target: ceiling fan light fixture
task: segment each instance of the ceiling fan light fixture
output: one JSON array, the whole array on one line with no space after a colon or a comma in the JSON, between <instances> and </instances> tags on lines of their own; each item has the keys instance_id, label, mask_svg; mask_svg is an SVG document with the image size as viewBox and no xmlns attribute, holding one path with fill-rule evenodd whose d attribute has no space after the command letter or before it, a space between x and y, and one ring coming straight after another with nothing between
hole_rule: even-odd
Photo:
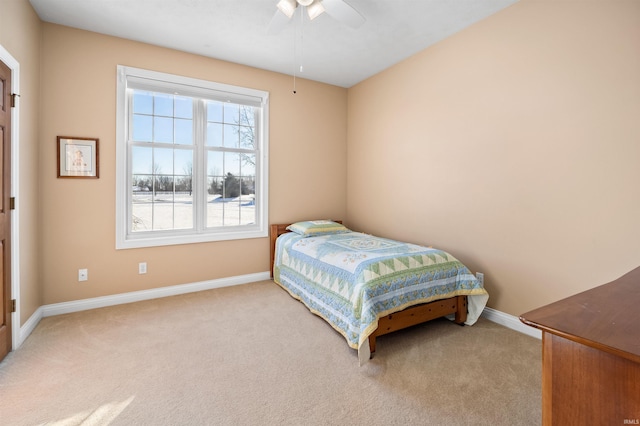
<instances>
[{"instance_id":1,"label":"ceiling fan light fixture","mask_svg":"<svg viewBox=\"0 0 640 426\"><path fill-rule=\"evenodd\" d=\"M303 6L307 6L311 5L314 1L315 0L297 0L297 3Z\"/></svg>"},{"instance_id":2,"label":"ceiling fan light fixture","mask_svg":"<svg viewBox=\"0 0 640 426\"><path fill-rule=\"evenodd\" d=\"M325 12L325 9L320 0L316 0L308 6L307 7L307 12L310 19L311 20L313 20Z\"/></svg>"},{"instance_id":3,"label":"ceiling fan light fixture","mask_svg":"<svg viewBox=\"0 0 640 426\"><path fill-rule=\"evenodd\" d=\"M294 15L297 5L296 0L280 0L277 5L277 8L284 14L289 18L290 18Z\"/></svg>"}]
</instances>

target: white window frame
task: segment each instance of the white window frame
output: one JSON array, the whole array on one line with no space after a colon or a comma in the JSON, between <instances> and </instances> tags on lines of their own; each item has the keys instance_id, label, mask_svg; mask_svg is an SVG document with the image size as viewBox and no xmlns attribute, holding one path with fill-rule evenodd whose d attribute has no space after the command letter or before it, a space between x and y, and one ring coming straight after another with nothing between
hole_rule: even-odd
<instances>
[{"instance_id":1,"label":"white window frame","mask_svg":"<svg viewBox=\"0 0 640 426\"><path fill-rule=\"evenodd\" d=\"M268 151L269 93L265 91L235 86L165 73L118 65L117 71L116 142L116 249L123 249L254 238L268 237ZM170 89L179 93L203 98L259 105L261 113L256 126L259 160L256 165L256 185L255 192L256 214L256 223L251 225L227 226L218 228L194 227L196 229L130 232L131 210L132 169L128 139L129 103L127 93L133 84L138 88L144 86L152 90ZM195 168L193 179L193 192L203 190L202 185L206 185L206 171L202 168ZM195 148L197 158L203 154L204 149L200 146Z\"/></svg>"}]
</instances>

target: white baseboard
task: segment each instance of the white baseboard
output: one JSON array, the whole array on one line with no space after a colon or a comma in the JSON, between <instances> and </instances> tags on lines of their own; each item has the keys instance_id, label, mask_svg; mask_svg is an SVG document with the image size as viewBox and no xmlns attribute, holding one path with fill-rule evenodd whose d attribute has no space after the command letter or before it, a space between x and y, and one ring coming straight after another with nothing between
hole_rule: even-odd
<instances>
[{"instance_id":1,"label":"white baseboard","mask_svg":"<svg viewBox=\"0 0 640 426\"><path fill-rule=\"evenodd\" d=\"M524 324L516 317L494 309L486 307L481 315L481 316L491 321L511 329L538 339L542 339L542 334L541 330L532 327Z\"/></svg>"},{"instance_id":2,"label":"white baseboard","mask_svg":"<svg viewBox=\"0 0 640 426\"><path fill-rule=\"evenodd\" d=\"M251 283L270 279L270 272L257 273L206 281L125 293L67 302L45 305L38 308L20 329L18 343L13 349L18 349L33 331L42 318L57 315L147 300L231 286ZM535 338L541 339L541 331L524 324L516 317L491 308L485 308L482 314L486 319Z\"/></svg>"},{"instance_id":3,"label":"white baseboard","mask_svg":"<svg viewBox=\"0 0 640 426\"><path fill-rule=\"evenodd\" d=\"M40 306L30 317L19 329L18 337L17 342L14 342L13 349L14 350L20 347L22 344L33 331L43 317L43 310Z\"/></svg>"},{"instance_id":4,"label":"white baseboard","mask_svg":"<svg viewBox=\"0 0 640 426\"><path fill-rule=\"evenodd\" d=\"M74 301L45 305L38 308L20 329L18 341L13 350L18 349L35 328L42 318L57 315L141 301L225 287L230 286L246 284L270 279L270 272L263 272L232 277L152 289L118 294Z\"/></svg>"},{"instance_id":5,"label":"white baseboard","mask_svg":"<svg viewBox=\"0 0 640 426\"><path fill-rule=\"evenodd\" d=\"M206 290L250 283L270 279L269 271L268 272L258 273L232 277L194 283L177 285L146 290L124 293L113 295L47 305L42 306L44 318L45 317L110 306L184 294Z\"/></svg>"}]
</instances>

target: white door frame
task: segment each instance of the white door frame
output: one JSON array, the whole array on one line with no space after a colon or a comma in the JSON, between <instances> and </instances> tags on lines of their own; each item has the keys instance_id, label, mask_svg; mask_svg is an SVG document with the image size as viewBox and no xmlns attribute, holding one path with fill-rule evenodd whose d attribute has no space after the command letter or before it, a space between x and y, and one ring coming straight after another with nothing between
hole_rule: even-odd
<instances>
[{"instance_id":1,"label":"white door frame","mask_svg":"<svg viewBox=\"0 0 640 426\"><path fill-rule=\"evenodd\" d=\"M16 300L16 310L12 315L12 350L17 350L22 343L22 340L20 331L21 327L20 306L20 292L19 279L20 273L19 250L19 205L20 201L19 194L19 167L19 115L20 111L19 104L19 95L16 101L16 106L11 113L11 197L15 197L15 209L11 211L11 297ZM0 60L6 64L11 70L12 74L12 82L11 93L20 94L20 64L0 43Z\"/></svg>"}]
</instances>

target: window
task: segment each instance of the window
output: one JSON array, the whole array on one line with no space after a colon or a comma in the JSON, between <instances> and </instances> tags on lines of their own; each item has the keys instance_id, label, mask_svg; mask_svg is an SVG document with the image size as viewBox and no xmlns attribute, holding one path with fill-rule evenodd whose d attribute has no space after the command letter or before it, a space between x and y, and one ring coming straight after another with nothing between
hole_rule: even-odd
<instances>
[{"instance_id":1,"label":"window","mask_svg":"<svg viewBox=\"0 0 640 426\"><path fill-rule=\"evenodd\" d=\"M122 66L118 66L117 96L116 249L259 237L267 236L267 214L268 92L261 91Z\"/></svg>"}]
</instances>

